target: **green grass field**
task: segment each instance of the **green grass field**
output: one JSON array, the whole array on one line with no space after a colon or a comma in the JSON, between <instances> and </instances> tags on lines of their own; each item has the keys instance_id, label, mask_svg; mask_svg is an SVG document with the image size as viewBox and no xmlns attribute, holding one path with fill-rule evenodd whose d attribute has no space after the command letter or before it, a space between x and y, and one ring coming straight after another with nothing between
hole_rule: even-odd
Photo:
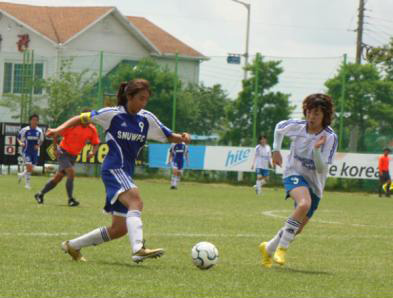
<instances>
[{"instance_id":1,"label":"green grass field","mask_svg":"<svg viewBox=\"0 0 393 298\"><path fill-rule=\"evenodd\" d=\"M177 191L169 190L169 182L162 180L137 180L146 206L143 215L144 233L148 246L166 248L166 254L160 259L147 261L138 265L132 263L127 237L95 247L85 248L82 253L89 261L85 263L75 262L60 250L60 242L109 223L111 218L101 212L104 202L104 186L98 178L77 178L75 185L75 197L81 201L81 206L76 208L67 207L64 182L46 196L44 205L37 205L32 195L47 181L47 177L33 177L31 192L16 184L16 176L0 176L0 296L5 297L212 297L393 297L392 217L393 199L379 198L375 195L347 193L327 193L313 219L302 234L291 245L285 266L263 269L260 265L258 245L261 241L270 239L281 226L292 209L292 202L285 201L283 189L265 188L263 196L256 196L251 187L235 186L220 184L181 183ZM216 245L220 254L219 265L207 271L198 270L192 263L190 255L192 246L199 241L210 241Z\"/></svg>"}]
</instances>

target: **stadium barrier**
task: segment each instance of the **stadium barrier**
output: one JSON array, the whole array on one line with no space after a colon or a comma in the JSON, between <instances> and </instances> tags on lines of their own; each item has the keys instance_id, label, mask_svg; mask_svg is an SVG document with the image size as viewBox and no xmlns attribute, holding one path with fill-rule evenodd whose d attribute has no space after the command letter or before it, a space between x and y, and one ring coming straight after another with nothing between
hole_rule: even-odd
<instances>
[{"instance_id":1,"label":"stadium barrier","mask_svg":"<svg viewBox=\"0 0 393 298\"><path fill-rule=\"evenodd\" d=\"M189 169L246 172L255 172L251 169L255 151L255 147L238 147L216 146L189 146L190 158L190 165L185 167ZM328 177L356 179L368 179L375 180L379 178L378 165L378 159L380 155L376 154L342 153L337 153L333 164L329 166ZM166 168L170 167L167 162L168 160L170 144L150 144L148 154L148 165L152 168ZM283 166L275 169L276 174L282 174L285 167L286 159L290 150L282 150L283 162ZM390 170L393 171L393 162Z\"/></svg>"}]
</instances>

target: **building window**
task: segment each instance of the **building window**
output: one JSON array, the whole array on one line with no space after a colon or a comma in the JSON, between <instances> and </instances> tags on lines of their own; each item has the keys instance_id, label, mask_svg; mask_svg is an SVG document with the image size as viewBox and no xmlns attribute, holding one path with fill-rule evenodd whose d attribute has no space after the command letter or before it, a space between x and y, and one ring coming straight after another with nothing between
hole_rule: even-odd
<instances>
[{"instance_id":1,"label":"building window","mask_svg":"<svg viewBox=\"0 0 393 298\"><path fill-rule=\"evenodd\" d=\"M4 73L3 92L4 94L8 93L19 94L25 91L26 93L30 91L31 84L33 84L33 94L39 95L43 92L41 84L37 84L43 77L43 63L34 63L34 76L33 73L32 65L26 64L8 63L4 63Z\"/></svg>"}]
</instances>

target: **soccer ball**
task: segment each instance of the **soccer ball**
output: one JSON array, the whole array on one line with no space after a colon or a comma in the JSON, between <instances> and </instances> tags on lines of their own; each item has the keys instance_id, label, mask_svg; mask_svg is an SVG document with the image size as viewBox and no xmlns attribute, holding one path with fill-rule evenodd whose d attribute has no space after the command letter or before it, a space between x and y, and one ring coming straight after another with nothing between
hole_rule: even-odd
<instances>
[{"instance_id":1,"label":"soccer ball","mask_svg":"<svg viewBox=\"0 0 393 298\"><path fill-rule=\"evenodd\" d=\"M208 242L198 242L192 249L191 254L194 265L201 269L209 269L215 265L218 261L219 254L217 249L212 243Z\"/></svg>"}]
</instances>

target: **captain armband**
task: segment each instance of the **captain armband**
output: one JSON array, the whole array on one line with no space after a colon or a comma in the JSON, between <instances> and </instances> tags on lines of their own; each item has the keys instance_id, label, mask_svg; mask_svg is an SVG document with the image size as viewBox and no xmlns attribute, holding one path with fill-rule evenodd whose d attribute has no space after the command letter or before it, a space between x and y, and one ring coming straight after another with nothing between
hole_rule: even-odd
<instances>
[{"instance_id":1,"label":"captain armband","mask_svg":"<svg viewBox=\"0 0 393 298\"><path fill-rule=\"evenodd\" d=\"M81 113L80 117L81 121L82 124L86 124L91 123L91 112L84 112L86 113Z\"/></svg>"}]
</instances>

